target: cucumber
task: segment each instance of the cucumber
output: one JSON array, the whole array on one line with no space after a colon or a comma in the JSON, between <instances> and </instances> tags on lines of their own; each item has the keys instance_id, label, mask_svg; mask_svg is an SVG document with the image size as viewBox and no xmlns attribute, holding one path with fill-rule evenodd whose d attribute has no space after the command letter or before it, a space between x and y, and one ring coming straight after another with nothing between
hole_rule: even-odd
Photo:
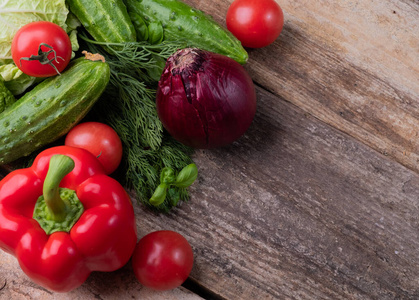
<instances>
[{"instance_id":1,"label":"cucumber","mask_svg":"<svg viewBox=\"0 0 419 300\"><path fill-rule=\"evenodd\" d=\"M115 43L136 42L136 32L129 16L125 5L122 0L66 0L69 6L70 11L77 17L83 26L95 40L99 42Z\"/></svg>"},{"instance_id":2,"label":"cucumber","mask_svg":"<svg viewBox=\"0 0 419 300\"><path fill-rule=\"evenodd\" d=\"M110 69L108 64L100 61L92 61L81 57L72 61L62 74L46 79L24 95L0 114L0 164L6 164L26 155L54 141L65 134L84 117L105 89L110 79Z\"/></svg>"},{"instance_id":3,"label":"cucumber","mask_svg":"<svg viewBox=\"0 0 419 300\"><path fill-rule=\"evenodd\" d=\"M138 18L138 16L142 17L148 26L153 23L161 23L164 30L164 40L184 40L192 47L196 47L205 50L214 52L228 56L241 64L247 63L248 58L248 54L239 41L233 34L213 20L212 17L199 10L193 8L187 4L179 0L124 0L130 16ZM139 22L136 20L133 26Z\"/></svg>"}]
</instances>

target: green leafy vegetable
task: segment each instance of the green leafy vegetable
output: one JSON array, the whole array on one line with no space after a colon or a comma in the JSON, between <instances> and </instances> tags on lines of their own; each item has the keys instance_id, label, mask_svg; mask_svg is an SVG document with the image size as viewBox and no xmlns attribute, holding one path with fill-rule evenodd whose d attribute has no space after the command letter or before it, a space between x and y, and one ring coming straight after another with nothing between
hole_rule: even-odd
<instances>
[{"instance_id":1,"label":"green leafy vegetable","mask_svg":"<svg viewBox=\"0 0 419 300\"><path fill-rule=\"evenodd\" d=\"M15 98L13 95L7 88L4 84L3 80L0 77L0 113L2 112L9 106L13 103L15 102Z\"/></svg>"},{"instance_id":2,"label":"green leafy vegetable","mask_svg":"<svg viewBox=\"0 0 419 300\"><path fill-rule=\"evenodd\" d=\"M187 201L189 196L186 188L178 188L174 191L167 192L166 188L160 187L160 173L168 168L172 169L175 173L192 163L191 155L192 149L179 143L163 130L163 127L157 115L155 101L157 81L155 77L150 75L147 70L154 68L162 59L166 59L178 49L184 47L183 43L171 42L163 42L157 45L152 45L148 42L118 43L101 43L88 39L84 34L79 35L92 53L99 53L104 56L111 69L111 76L110 83L101 100L92 110L91 115L94 119L99 120L110 125L119 135L123 144L124 158L125 185L136 192L138 200L148 206L163 211L168 211L180 201ZM154 194L158 195L159 203L155 206L154 200L150 200ZM102 51L104 44L111 54Z\"/></svg>"},{"instance_id":3,"label":"green leafy vegetable","mask_svg":"<svg viewBox=\"0 0 419 300\"><path fill-rule=\"evenodd\" d=\"M11 91L13 95L18 95L24 92L27 88L31 86L40 80L35 77L32 77L23 73L14 63L0 64L0 75L4 81L5 86Z\"/></svg>"},{"instance_id":4,"label":"green leafy vegetable","mask_svg":"<svg viewBox=\"0 0 419 300\"><path fill-rule=\"evenodd\" d=\"M6 82L5 83L6 87L15 95L21 94L30 86L38 81L34 78L29 76L21 72L12 62L11 49L11 45L13 38L16 33L22 26L35 21L49 21L55 23L63 28L69 34L72 44L73 51L78 51L77 32L76 30L80 23L73 15L69 13L65 0L33 0L29 1L23 0L5 0L1 1L0 12L0 40L0 74Z\"/></svg>"},{"instance_id":5,"label":"green leafy vegetable","mask_svg":"<svg viewBox=\"0 0 419 300\"><path fill-rule=\"evenodd\" d=\"M150 199L150 203L155 206L157 207L161 205L164 201L166 199L167 191L168 186L165 184L160 184L156 189L154 193Z\"/></svg>"},{"instance_id":6,"label":"green leafy vegetable","mask_svg":"<svg viewBox=\"0 0 419 300\"><path fill-rule=\"evenodd\" d=\"M160 176L160 182L166 184L170 184L174 182L176 177L175 178L175 173L173 169L166 167L162 169Z\"/></svg>"},{"instance_id":7,"label":"green leafy vegetable","mask_svg":"<svg viewBox=\"0 0 419 300\"><path fill-rule=\"evenodd\" d=\"M153 22L148 25L148 32L149 36L148 37L148 41L152 44L158 44L162 42L163 40L163 27L161 23L159 22Z\"/></svg>"},{"instance_id":8,"label":"green leafy vegetable","mask_svg":"<svg viewBox=\"0 0 419 300\"><path fill-rule=\"evenodd\" d=\"M73 52L72 59L75 55L76 54L74 52L79 50L79 44L77 36L78 31L77 30L81 25L80 21L77 19L75 15L70 12L69 12L67 16L66 23L66 31L69 35L72 46L72 50Z\"/></svg>"},{"instance_id":9,"label":"green leafy vegetable","mask_svg":"<svg viewBox=\"0 0 419 300\"><path fill-rule=\"evenodd\" d=\"M129 15L136 31L137 41L147 41L149 33L148 34L148 29L147 25L142 17L136 13L132 12L129 12Z\"/></svg>"},{"instance_id":10,"label":"green leafy vegetable","mask_svg":"<svg viewBox=\"0 0 419 300\"><path fill-rule=\"evenodd\" d=\"M173 184L178 187L183 188L185 188L189 186L196 180L198 173L197 168L195 164L191 164L186 167L182 169L178 175L177 174L176 180Z\"/></svg>"},{"instance_id":11,"label":"green leafy vegetable","mask_svg":"<svg viewBox=\"0 0 419 300\"><path fill-rule=\"evenodd\" d=\"M169 202L174 206L177 204L181 197L181 193L195 181L198 175L198 171L196 165L192 163L188 165L181 170L176 177L175 172L173 169L166 167L162 169L160 177L160 183L151 198L149 202L156 207L160 207L165 201L167 196L169 198Z\"/></svg>"}]
</instances>

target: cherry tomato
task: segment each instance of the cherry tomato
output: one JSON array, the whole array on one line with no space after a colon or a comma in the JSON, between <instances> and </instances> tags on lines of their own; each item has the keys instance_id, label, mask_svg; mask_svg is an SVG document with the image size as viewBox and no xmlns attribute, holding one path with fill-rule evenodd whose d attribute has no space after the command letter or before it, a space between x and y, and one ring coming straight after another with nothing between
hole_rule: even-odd
<instances>
[{"instance_id":1,"label":"cherry tomato","mask_svg":"<svg viewBox=\"0 0 419 300\"><path fill-rule=\"evenodd\" d=\"M104 167L106 173L110 174L116 170L120 163L122 158L122 143L118 135L113 128L103 123L97 122L85 122L77 125L70 130L66 136L65 141L65 145L86 149L90 152L95 155Z\"/></svg>"},{"instance_id":2,"label":"cherry tomato","mask_svg":"<svg viewBox=\"0 0 419 300\"><path fill-rule=\"evenodd\" d=\"M21 71L28 75L36 77L47 77L55 75L64 70L70 61L72 53L71 42L67 33L59 26L54 23L46 21L37 21L26 24L18 30L13 39L11 49L13 61Z\"/></svg>"},{"instance_id":3,"label":"cherry tomato","mask_svg":"<svg viewBox=\"0 0 419 300\"><path fill-rule=\"evenodd\" d=\"M152 232L141 238L136 247L132 258L132 262L134 273L141 284L147 287L157 290L168 290L173 289L179 286L186 280L190 273L193 265L193 252L191 247L187 240L180 234L176 232L168 230L161 230Z\"/></svg>"},{"instance_id":4,"label":"cherry tomato","mask_svg":"<svg viewBox=\"0 0 419 300\"><path fill-rule=\"evenodd\" d=\"M240 40L243 46L251 48L259 48L267 46L276 40L283 28L284 20L283 12L280 6L273 0L234 0L227 11L226 20L227 29L235 35L238 40Z\"/></svg>"}]
</instances>

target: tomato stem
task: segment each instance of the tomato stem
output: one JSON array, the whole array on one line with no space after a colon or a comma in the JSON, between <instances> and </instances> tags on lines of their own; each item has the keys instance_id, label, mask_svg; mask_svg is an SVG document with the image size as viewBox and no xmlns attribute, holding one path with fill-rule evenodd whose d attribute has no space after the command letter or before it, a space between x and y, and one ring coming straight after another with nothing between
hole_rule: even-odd
<instances>
[{"instance_id":1,"label":"tomato stem","mask_svg":"<svg viewBox=\"0 0 419 300\"><path fill-rule=\"evenodd\" d=\"M61 75L57 68L56 67L53 63L54 60L57 64L58 62L57 58L59 58L63 60L65 59L60 56L57 56L56 52L53 48L53 47L45 43L40 43L39 47L38 48L38 55L32 55L29 57L24 57L20 58L20 66L22 60L31 61L38 61L43 65L47 64L53 67L55 71L56 71L58 75ZM42 46L44 46L51 49L52 50L44 51L42 50ZM50 53L54 53L54 57L50 59L48 57Z\"/></svg>"}]
</instances>

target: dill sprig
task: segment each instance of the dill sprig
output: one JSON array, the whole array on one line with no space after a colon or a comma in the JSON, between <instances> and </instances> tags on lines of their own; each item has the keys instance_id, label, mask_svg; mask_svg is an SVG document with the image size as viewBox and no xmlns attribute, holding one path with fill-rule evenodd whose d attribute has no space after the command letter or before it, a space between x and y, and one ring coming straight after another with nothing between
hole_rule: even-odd
<instances>
[{"instance_id":1,"label":"dill sprig","mask_svg":"<svg viewBox=\"0 0 419 300\"><path fill-rule=\"evenodd\" d=\"M171 168L177 173L184 167L192 162L191 155L193 150L176 141L165 131L158 117L155 103L156 89L158 79L156 74L160 75L167 58L177 50L186 46L180 42L164 42L157 45L153 45L143 42L119 44L115 43L99 43L88 38L83 34L79 34L91 53L99 53L104 56L111 69L110 83L99 101L90 112L95 118L111 126L119 135L123 144L124 153L123 166L125 180L124 184L135 191L138 200L150 207L154 207L148 202L160 182L160 172L165 168ZM180 197L180 201L187 201L189 196L186 188L177 188L173 193L169 193L163 203L156 208L160 210L167 211L178 203Z\"/></svg>"}]
</instances>

